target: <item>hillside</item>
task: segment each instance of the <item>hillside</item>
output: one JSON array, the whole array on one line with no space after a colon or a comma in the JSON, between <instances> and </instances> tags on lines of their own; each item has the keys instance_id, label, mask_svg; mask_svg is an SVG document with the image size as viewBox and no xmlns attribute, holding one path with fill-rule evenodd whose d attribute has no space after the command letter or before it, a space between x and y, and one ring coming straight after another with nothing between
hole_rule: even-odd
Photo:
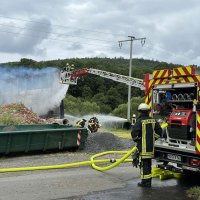
<instances>
[{"instance_id":1,"label":"hillside","mask_svg":"<svg viewBox=\"0 0 200 200\"><path fill-rule=\"evenodd\" d=\"M125 84L112 81L98 76L92 75L88 75L80 78L77 85L70 85L65 101L65 108L67 113L72 114L79 114L80 109L86 109L82 114L86 114L87 110L91 112L109 113L113 113L121 117L126 117L126 112L127 92L128 88ZM56 67L61 69L65 67L67 63L75 65L75 69L88 68L93 68L103 70L120 74L128 76L129 68L129 59L119 58L77 58L60 60L42 61L39 62L29 59L22 58L19 62L13 62L7 63L7 67L14 67L21 66L35 68L42 68L51 66ZM143 79L144 73L150 73L156 69L160 69L178 67L178 65L171 64L152 60L138 59L133 59L132 74L133 77L139 78ZM132 99L132 103L138 103L144 99L141 99L144 95L143 91L141 91L137 88L132 88L132 96L137 99ZM140 97L139 100L135 97ZM114 111L118 108L119 111ZM136 105L132 106L135 107Z\"/></svg>"}]
</instances>

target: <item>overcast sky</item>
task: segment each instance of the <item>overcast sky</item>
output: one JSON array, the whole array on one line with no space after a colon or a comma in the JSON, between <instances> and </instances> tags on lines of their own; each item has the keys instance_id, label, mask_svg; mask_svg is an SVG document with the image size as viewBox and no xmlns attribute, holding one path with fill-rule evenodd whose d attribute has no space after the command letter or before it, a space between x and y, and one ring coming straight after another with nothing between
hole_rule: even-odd
<instances>
[{"instance_id":1,"label":"overcast sky","mask_svg":"<svg viewBox=\"0 0 200 200\"><path fill-rule=\"evenodd\" d=\"M146 43L142 46L139 40L133 41L133 58L140 58L157 60L186 65L193 64L200 65L200 27L199 23L200 17L200 0L99 0L0 0L0 62L14 61L18 61L22 58L30 58L37 61L81 57L119 57L130 58L130 42L124 42L121 48L119 48L118 40L129 40L128 36L133 36L137 38L141 38L146 37Z\"/></svg>"}]
</instances>

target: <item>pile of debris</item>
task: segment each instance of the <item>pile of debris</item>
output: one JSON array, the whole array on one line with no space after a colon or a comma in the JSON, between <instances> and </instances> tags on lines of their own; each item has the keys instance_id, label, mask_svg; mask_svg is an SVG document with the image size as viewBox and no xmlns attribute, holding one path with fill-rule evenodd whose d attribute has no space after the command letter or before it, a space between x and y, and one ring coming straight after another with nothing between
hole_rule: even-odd
<instances>
[{"instance_id":1,"label":"pile of debris","mask_svg":"<svg viewBox=\"0 0 200 200\"><path fill-rule=\"evenodd\" d=\"M0 106L0 124L6 125L21 124L47 124L55 122L54 119L50 119L46 120L41 118L35 113L31 111L31 110L27 108L21 103L11 103L13 104L3 105L5 106Z\"/></svg>"}]
</instances>

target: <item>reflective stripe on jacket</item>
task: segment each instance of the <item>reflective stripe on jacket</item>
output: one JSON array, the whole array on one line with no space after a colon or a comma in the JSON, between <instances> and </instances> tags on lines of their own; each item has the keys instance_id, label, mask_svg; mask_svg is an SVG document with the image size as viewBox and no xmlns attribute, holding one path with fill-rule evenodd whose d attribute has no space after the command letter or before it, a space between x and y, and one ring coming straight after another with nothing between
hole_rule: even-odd
<instances>
[{"instance_id":1,"label":"reflective stripe on jacket","mask_svg":"<svg viewBox=\"0 0 200 200\"><path fill-rule=\"evenodd\" d=\"M132 130L131 134L134 141L137 142L137 147L140 153L141 158L152 158L154 155L154 142L158 137L162 135L162 130L160 126L155 120L155 119L150 118L147 114L142 114L137 120L135 125L133 127L132 125Z\"/></svg>"},{"instance_id":2,"label":"reflective stripe on jacket","mask_svg":"<svg viewBox=\"0 0 200 200\"><path fill-rule=\"evenodd\" d=\"M75 126L83 128L85 125L85 121L84 120L80 120L76 122Z\"/></svg>"}]
</instances>

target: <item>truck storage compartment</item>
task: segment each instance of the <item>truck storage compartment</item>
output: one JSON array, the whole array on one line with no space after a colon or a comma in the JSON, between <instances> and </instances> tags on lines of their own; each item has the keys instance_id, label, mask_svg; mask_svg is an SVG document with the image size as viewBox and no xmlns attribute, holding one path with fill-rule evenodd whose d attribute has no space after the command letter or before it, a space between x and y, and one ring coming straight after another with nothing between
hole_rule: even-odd
<instances>
[{"instance_id":1,"label":"truck storage compartment","mask_svg":"<svg viewBox=\"0 0 200 200\"><path fill-rule=\"evenodd\" d=\"M192 138L192 136L190 132L189 133L190 127L188 126L172 125L171 124L168 128L168 136L171 138L176 139L191 140Z\"/></svg>"},{"instance_id":2,"label":"truck storage compartment","mask_svg":"<svg viewBox=\"0 0 200 200\"><path fill-rule=\"evenodd\" d=\"M88 132L86 128L81 128L56 124L51 124L47 125L26 125L4 126L0 126L0 154L5 154L19 152L41 151L52 150L72 149L77 148L83 148L83 147L88 135Z\"/></svg>"}]
</instances>

